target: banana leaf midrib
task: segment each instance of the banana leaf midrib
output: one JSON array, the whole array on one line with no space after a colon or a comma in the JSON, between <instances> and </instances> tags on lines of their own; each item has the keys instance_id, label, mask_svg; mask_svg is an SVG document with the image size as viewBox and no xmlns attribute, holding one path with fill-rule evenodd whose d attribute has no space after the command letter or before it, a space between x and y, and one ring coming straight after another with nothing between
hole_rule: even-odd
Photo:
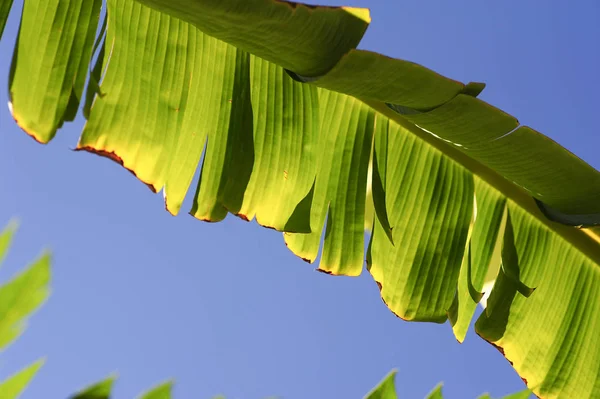
<instances>
[{"instance_id":1,"label":"banana leaf midrib","mask_svg":"<svg viewBox=\"0 0 600 399\"><path fill-rule=\"evenodd\" d=\"M93 68L106 96L97 95L78 147L119 154L124 165L164 194L169 211L179 212L204 152L195 203L207 206L193 208L192 214L202 220L221 221L229 211L281 231L304 233L285 236L292 252L313 262L321 253L320 269L334 274L357 275L364 271L364 210L369 153L380 170L374 167L373 204L380 209L375 220L389 220L386 233L397 226L394 248L376 223L367 257L369 273L382 285L382 297L392 312L415 321L447 320L449 307L456 303L453 331L459 341L465 337L479 297L468 290L467 278L481 290L485 269L506 232L500 221L502 212L516 222L508 241L516 247L523 273L500 268L488 302L488 310L476 323L476 332L505 352L517 371L541 394L586 397L597 389L593 384L600 359L600 340L593 332L600 321L596 287L600 287L600 226L581 231L574 227L600 225L600 173L550 139L502 111L476 98L483 86L453 81L417 64L356 48L347 38L361 36L367 20L348 19L342 10L288 6L277 0L108 0L108 13L112 18L105 42L119 43ZM11 97L24 128L49 141L72 113L83 87L81 76L90 72L79 51L68 53L60 49L76 44L88 54L94 46L92 34L82 43L80 31L95 28L102 1L77 0L61 1L26 0L21 28L17 74L11 76ZM469 223L479 230L473 241L476 251L477 277L469 276L470 263L463 261ZM195 22L177 18L172 9L185 10L198 14ZM526 282L539 290L530 298L518 287ZM382 138L379 162L372 144L372 137ZM47 36L39 35L40 26L52 26ZM39 48L48 48L44 60L39 62ZM569 372L573 379L561 381L561 374ZM86 6L88 18L76 18ZM55 15L71 16L58 24ZM57 67L45 70L39 66L51 63ZM42 76L40 83L32 82L31 76ZM98 88L88 85L91 98ZM159 10L142 6L152 2ZM304 80L298 74L318 77ZM528 356L533 349L541 356ZM102 78L101 67L109 68Z\"/></svg>"},{"instance_id":2,"label":"banana leaf midrib","mask_svg":"<svg viewBox=\"0 0 600 399\"><path fill-rule=\"evenodd\" d=\"M468 156L445 142L423 131L397 113L390 109L384 102L360 99L375 110L391 119L443 153L448 157L461 165L496 189L534 216L548 228L558 234L572 245L600 266L600 237L591 229L579 229L550 221L541 211L534 201L533 197L522 188L509 181L504 177L489 167Z\"/></svg>"},{"instance_id":3,"label":"banana leaf midrib","mask_svg":"<svg viewBox=\"0 0 600 399\"><path fill-rule=\"evenodd\" d=\"M600 264L600 236L592 229L579 229L551 221L539 208L531 194L519 186L513 183L488 166L467 155L420 129L414 124L389 108L382 98L365 97L349 94L396 122L439 150L453 160L481 178L538 219L548 228L558 234L597 264ZM232 39L222 32L212 31L208 26L203 26L206 21L196 20L189 15L184 15L183 19L192 23L195 27L209 35L234 45L245 51L252 53L256 50L261 52L262 47L253 48L247 44L236 39ZM423 69L424 73L431 73L437 76L436 82L442 83L451 81L462 87L461 91L447 97L437 106L451 100L465 90L466 86L418 65L410 63L414 67ZM156 0L138 0L142 3L166 13L173 14L177 1L169 4ZM345 52L335 54L343 54L329 71L334 71L336 66L342 64L347 55L358 52L365 54L364 50L356 50L356 48L347 48ZM355 33L354 28L361 32L362 28L361 23L370 22L370 17L360 21L345 20L349 24L343 26ZM315 75L308 74L311 84L320 85L330 72ZM383 55L367 52L367 58L379 57L398 62L398 68L406 61L392 60ZM247 3L248 9L259 9L259 1ZM306 15L292 13L291 19L306 17ZM291 70L292 74L304 75L304 70ZM267 61L279 63L265 54ZM300 3L293 3L303 9L305 5ZM210 5L216 9L221 6ZM278 54L279 60L283 54ZM516 127L523 127L519 123ZM282 65L287 68L291 65Z\"/></svg>"}]
</instances>

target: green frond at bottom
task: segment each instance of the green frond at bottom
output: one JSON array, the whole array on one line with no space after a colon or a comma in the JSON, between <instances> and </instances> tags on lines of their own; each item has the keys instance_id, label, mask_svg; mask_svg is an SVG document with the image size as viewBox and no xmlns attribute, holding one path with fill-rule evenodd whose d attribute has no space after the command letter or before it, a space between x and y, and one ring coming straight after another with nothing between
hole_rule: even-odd
<instances>
[{"instance_id":1,"label":"green frond at bottom","mask_svg":"<svg viewBox=\"0 0 600 399\"><path fill-rule=\"evenodd\" d=\"M397 370L393 370L385 376L383 380L364 397L364 399L398 399L395 386L395 378L397 374ZM425 399L443 399L444 397L442 392L443 384L439 383L426 397ZM527 389L517 393L505 396L500 399L528 399L531 395L531 391ZM492 399L488 394L484 394L477 399Z\"/></svg>"},{"instance_id":2,"label":"green frond at bottom","mask_svg":"<svg viewBox=\"0 0 600 399\"><path fill-rule=\"evenodd\" d=\"M398 371L394 369L386 375L382 381L371 391L363 399L397 399L395 384L395 378Z\"/></svg>"},{"instance_id":3,"label":"green frond at bottom","mask_svg":"<svg viewBox=\"0 0 600 399\"><path fill-rule=\"evenodd\" d=\"M71 399L109 399L116 377L112 375L101 381L95 383L83 389L71 397Z\"/></svg>"},{"instance_id":4,"label":"green frond at bottom","mask_svg":"<svg viewBox=\"0 0 600 399\"><path fill-rule=\"evenodd\" d=\"M26 321L45 301L49 295L50 265L50 254L45 254L27 268L19 273L8 282L0 287L0 349L4 348L15 340L23 331ZM16 399L21 394L44 363L45 359L41 359L9 377L0 383L0 399ZM0 262L5 258L18 224L12 220L0 235Z\"/></svg>"},{"instance_id":5,"label":"green frond at bottom","mask_svg":"<svg viewBox=\"0 0 600 399\"><path fill-rule=\"evenodd\" d=\"M36 261L28 268L20 273L6 284L0 287L0 349L9 344L21 334L25 325L25 321L47 298L49 294L49 290L48 286L50 278L50 254L45 254Z\"/></svg>"},{"instance_id":6,"label":"green frond at bottom","mask_svg":"<svg viewBox=\"0 0 600 399\"><path fill-rule=\"evenodd\" d=\"M111 376L106 379L89 386L70 398L71 399L110 399L115 380L115 376ZM398 399L395 384L395 378L398 370L392 370L368 393L364 397L364 399ZM171 399L173 382L168 381L158 385L142 394L137 397L139 399ZM442 389L442 385L440 382L425 399L443 399ZM503 397L502 399L526 399L532 394L528 389L521 392ZM217 395L212 399L226 399L225 395ZM489 395L485 394L478 399L491 399ZM275 399L278 397L274 396L268 398Z\"/></svg>"},{"instance_id":7,"label":"green frond at bottom","mask_svg":"<svg viewBox=\"0 0 600 399\"><path fill-rule=\"evenodd\" d=\"M171 381L169 381L160 384L139 396L139 399L171 399L171 396L173 384Z\"/></svg>"},{"instance_id":8,"label":"green frond at bottom","mask_svg":"<svg viewBox=\"0 0 600 399\"><path fill-rule=\"evenodd\" d=\"M443 399L442 389L444 384L440 383L427 395L426 399Z\"/></svg>"},{"instance_id":9,"label":"green frond at bottom","mask_svg":"<svg viewBox=\"0 0 600 399\"><path fill-rule=\"evenodd\" d=\"M17 229L18 225L16 220L11 220L5 228L0 234L0 266L4 260L12 242L13 237Z\"/></svg>"},{"instance_id":10,"label":"green frond at bottom","mask_svg":"<svg viewBox=\"0 0 600 399\"><path fill-rule=\"evenodd\" d=\"M71 399L110 399L116 378L116 375L112 375L103 380L95 383L83 389L71 397ZM171 399L172 385L174 384L170 381L160 384L146 391L138 396L138 399Z\"/></svg>"},{"instance_id":11,"label":"green frond at bottom","mask_svg":"<svg viewBox=\"0 0 600 399\"><path fill-rule=\"evenodd\" d=\"M17 399L25 389L44 363L44 359L40 359L32 364L9 377L0 383L0 397L3 399Z\"/></svg>"}]
</instances>

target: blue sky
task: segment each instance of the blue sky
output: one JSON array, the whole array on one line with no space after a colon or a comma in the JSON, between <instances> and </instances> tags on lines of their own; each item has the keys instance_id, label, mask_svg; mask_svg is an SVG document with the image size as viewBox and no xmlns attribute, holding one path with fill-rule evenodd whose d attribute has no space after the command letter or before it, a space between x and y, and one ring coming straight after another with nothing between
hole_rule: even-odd
<instances>
[{"instance_id":1,"label":"blue sky","mask_svg":"<svg viewBox=\"0 0 600 399\"><path fill-rule=\"evenodd\" d=\"M420 398L442 380L447 398L472 398L486 390L496 396L522 389L524 385L502 355L471 332L465 344L457 344L448 325L404 323L389 312L379 298L377 287L367 273L357 279L322 275L287 251L280 234L231 217L219 224L205 224L184 213L175 218L163 210L162 196L155 195L115 163L90 154L72 152L83 122L68 124L48 147L37 144L16 127L5 105L0 106L0 225L17 215L22 225L0 277L7 278L47 246L54 253L52 298L32 320L26 334L0 356L0 375L4 376L43 355L49 359L22 399L63 398L78 388L116 371L120 377L115 390L116 398L132 398L143 389L169 377L176 379L176 398L206 398L222 392L229 398L259 398L274 394L284 398L360 398L392 368L399 369L397 381L401 398ZM485 81L488 86L480 97L554 139L600 170L598 123L600 57L600 3L594 0L573 2L537 1L354 1L345 4L371 7L373 20L361 47L420 63L460 81ZM7 104L7 75L19 18L13 10L0 50L0 103Z\"/></svg>"}]
</instances>

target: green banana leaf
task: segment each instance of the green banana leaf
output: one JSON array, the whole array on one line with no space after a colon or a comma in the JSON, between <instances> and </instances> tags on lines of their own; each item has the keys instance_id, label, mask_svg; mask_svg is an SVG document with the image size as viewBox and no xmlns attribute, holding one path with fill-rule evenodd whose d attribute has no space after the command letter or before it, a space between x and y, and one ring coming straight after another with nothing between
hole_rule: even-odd
<instances>
[{"instance_id":1,"label":"green banana leaf","mask_svg":"<svg viewBox=\"0 0 600 399\"><path fill-rule=\"evenodd\" d=\"M155 192L162 190L168 212L178 214L199 163L202 171L191 214L202 221L220 221L230 213L283 232L286 245L298 256L312 263L320 256L318 270L329 274L354 276L363 272L365 222L373 227L365 260L369 271L380 288L382 299L394 314L408 321L450 322L456 338L462 342L487 285L486 309L474 325L477 333L498 348L537 396L546 397L600 397L600 336L596 333L600 312L600 173L552 140L477 98L484 85L459 83L416 64L356 48L370 21L368 10L315 6L272 0L108 0L103 14L100 0L25 0L9 83L12 113L19 126L35 139L46 144L65 122L73 119L82 102L87 121L76 149L108 157L124 166ZM364 218L373 206L373 222ZM84 96L85 76L91 76Z\"/></svg>"},{"instance_id":2,"label":"green banana leaf","mask_svg":"<svg viewBox=\"0 0 600 399\"><path fill-rule=\"evenodd\" d=\"M71 396L71 399L110 399L116 377L112 375L105 379L80 390L79 392ZM171 399L172 387L173 383L169 381L160 384L143 393L138 396L138 399Z\"/></svg>"},{"instance_id":3,"label":"green banana leaf","mask_svg":"<svg viewBox=\"0 0 600 399\"><path fill-rule=\"evenodd\" d=\"M28 318L47 298L49 292L50 262L47 253L28 268L6 284L0 287L0 350L8 345L22 332L24 320ZM40 359L0 382L0 398L5 399L17 399L29 384L43 364L45 360ZM117 375L110 376L83 389L69 398L74 399L111 399L112 391ZM396 395L393 377L397 372L393 371L366 397L370 399L395 399ZM139 395L137 399L172 399L173 381L165 381ZM11 221L8 225L0 234L0 263L4 259L12 241L17 225L16 221Z\"/></svg>"},{"instance_id":4,"label":"green banana leaf","mask_svg":"<svg viewBox=\"0 0 600 399\"><path fill-rule=\"evenodd\" d=\"M30 266L9 281L0 287L0 349L4 348L14 341L23 331L26 321L45 301L49 294L50 266L50 256L46 253ZM0 399L18 399L44 363L46 359L40 359L29 365L0 382ZM73 399L109 399L114 380L112 376L91 386L72 396ZM0 234L0 263L3 261L10 246L17 227L16 221L11 221L8 225ZM140 395L138 399L171 399L172 382L165 382Z\"/></svg>"},{"instance_id":5,"label":"green banana leaf","mask_svg":"<svg viewBox=\"0 0 600 399\"><path fill-rule=\"evenodd\" d=\"M393 370L384 377L375 388L364 397L364 399L398 399L395 386L395 378L398 371ZM442 392L443 384L440 383L427 395L425 399L443 399L444 397ZM505 396L500 399L526 399L531 397L531 391L527 389L520 392ZM477 399L492 399L488 394L484 394Z\"/></svg>"},{"instance_id":6,"label":"green banana leaf","mask_svg":"<svg viewBox=\"0 0 600 399\"><path fill-rule=\"evenodd\" d=\"M45 301L49 295L50 263L50 254L45 253L29 266L0 287L0 350L12 343L23 331L27 320ZM25 389L44 363L45 359L39 359L0 382L0 398L5 399L17 399ZM16 221L11 221L8 225L0 234L0 264L4 259L12 242L17 226Z\"/></svg>"},{"instance_id":7,"label":"green banana leaf","mask_svg":"<svg viewBox=\"0 0 600 399\"><path fill-rule=\"evenodd\" d=\"M10 376L0 383L0 392L2 399L17 399L29 384L43 364L45 360L39 360Z\"/></svg>"},{"instance_id":8,"label":"green banana leaf","mask_svg":"<svg viewBox=\"0 0 600 399\"><path fill-rule=\"evenodd\" d=\"M108 399L112 398L112 391L116 378L114 375L91 385L83 389L78 393L72 396L71 399ZM396 370L392 370L386 377L363 398L366 399L397 399L398 397L396 392L395 383ZM169 381L158 385L151 389L139 395L137 399L171 399L173 383ZM528 399L531 395L531 391L526 390L503 397L502 399ZM440 384L424 399L443 399L442 390L442 384ZM479 399L492 399L486 394L479 397ZM225 396L218 396L213 399L225 399Z\"/></svg>"},{"instance_id":9,"label":"green banana leaf","mask_svg":"<svg viewBox=\"0 0 600 399\"><path fill-rule=\"evenodd\" d=\"M49 292L48 286L50 274L49 255L44 255L30 267L6 284L0 287L0 343L0 349L11 343L22 330L24 320L44 302ZM0 383L0 396L4 399L17 399L43 364L43 359L35 362L9 377ZM109 399L116 379L114 374L105 379L91 385L71 396L72 399ZM370 399L382 398L381 399L396 398L394 379L396 372L392 370L372 392L366 396ZM139 399L170 399L174 382L168 381L159 384L138 396ZM7 227L0 233L0 262L4 259L12 241L17 225L16 221L11 221ZM441 387L439 391L441 396Z\"/></svg>"}]
</instances>

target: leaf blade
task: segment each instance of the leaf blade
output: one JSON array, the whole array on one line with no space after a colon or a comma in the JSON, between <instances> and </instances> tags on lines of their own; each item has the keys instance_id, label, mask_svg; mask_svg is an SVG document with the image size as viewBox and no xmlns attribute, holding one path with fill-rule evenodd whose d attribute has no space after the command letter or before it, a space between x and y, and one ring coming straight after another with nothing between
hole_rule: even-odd
<instances>
[{"instance_id":1,"label":"leaf blade","mask_svg":"<svg viewBox=\"0 0 600 399\"><path fill-rule=\"evenodd\" d=\"M44 363L44 359L40 359L16 373L12 375L0 383L0 390L3 399L17 399L27 387Z\"/></svg>"},{"instance_id":2,"label":"leaf blade","mask_svg":"<svg viewBox=\"0 0 600 399\"><path fill-rule=\"evenodd\" d=\"M73 120L82 95L100 13L102 0L29 0L24 3L20 29L13 57L9 82L10 109L14 119L21 128L38 142L45 143L50 141L65 121Z\"/></svg>"},{"instance_id":3,"label":"leaf blade","mask_svg":"<svg viewBox=\"0 0 600 399\"><path fill-rule=\"evenodd\" d=\"M151 389L139 396L139 399L171 399L171 395L173 384L171 381L169 381L160 384Z\"/></svg>"},{"instance_id":4,"label":"leaf blade","mask_svg":"<svg viewBox=\"0 0 600 399\"><path fill-rule=\"evenodd\" d=\"M395 384L395 378L398 371L394 369L387 374L382 381L379 382L377 386L372 389L363 399L397 399Z\"/></svg>"},{"instance_id":5,"label":"leaf blade","mask_svg":"<svg viewBox=\"0 0 600 399\"><path fill-rule=\"evenodd\" d=\"M110 399L111 393L116 377L115 375L111 375L105 379L88 386L84 388L80 391L71 397L71 399Z\"/></svg>"},{"instance_id":6,"label":"leaf blade","mask_svg":"<svg viewBox=\"0 0 600 399\"><path fill-rule=\"evenodd\" d=\"M22 332L27 319L47 298L49 294L49 290L48 286L50 278L50 255L46 253L6 284L0 287L0 348L4 348L19 336Z\"/></svg>"}]
</instances>

